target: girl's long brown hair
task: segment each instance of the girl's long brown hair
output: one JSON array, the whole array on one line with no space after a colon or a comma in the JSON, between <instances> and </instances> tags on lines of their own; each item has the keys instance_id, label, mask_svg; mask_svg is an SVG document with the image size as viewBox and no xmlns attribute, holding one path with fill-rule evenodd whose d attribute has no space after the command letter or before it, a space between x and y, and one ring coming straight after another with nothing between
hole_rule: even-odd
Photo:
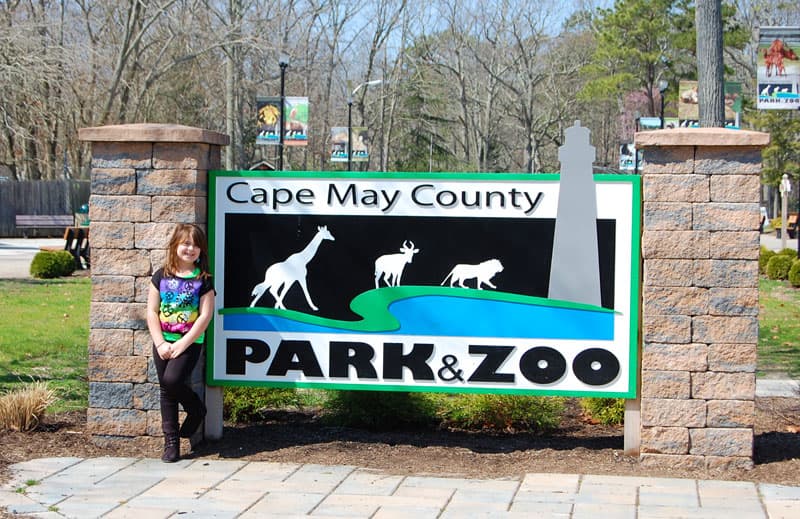
<instances>
[{"instance_id":1,"label":"girl's long brown hair","mask_svg":"<svg viewBox=\"0 0 800 519\"><path fill-rule=\"evenodd\" d=\"M201 228L194 224L180 223L176 225L168 245L166 259L163 269L166 276L174 276L178 269L177 247L181 243L188 237L200 250L197 266L200 270L200 278L207 278L211 276L209 267L208 250L207 240L205 234Z\"/></svg>"}]
</instances>

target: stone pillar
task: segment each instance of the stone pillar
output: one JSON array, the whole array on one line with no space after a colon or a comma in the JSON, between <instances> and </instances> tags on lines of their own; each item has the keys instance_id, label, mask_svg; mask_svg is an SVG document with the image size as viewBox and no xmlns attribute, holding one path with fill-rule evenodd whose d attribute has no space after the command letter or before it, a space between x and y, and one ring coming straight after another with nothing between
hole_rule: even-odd
<instances>
[{"instance_id":1,"label":"stone pillar","mask_svg":"<svg viewBox=\"0 0 800 519\"><path fill-rule=\"evenodd\" d=\"M228 144L229 138L223 134L185 126L157 124L132 124L80 129L78 139L91 143L92 158L90 212L90 228L92 293L90 315L89 354L88 375L90 384L87 423L95 439L120 439L161 434L157 378L151 356L151 343L145 319L145 310L150 276L164 261L167 244L175 223L197 223L205 227L207 220L207 170L220 168L221 146ZM204 396L203 374L204 360L200 361L192 381L196 391Z\"/></svg>"},{"instance_id":2,"label":"stone pillar","mask_svg":"<svg viewBox=\"0 0 800 519\"><path fill-rule=\"evenodd\" d=\"M712 128L653 131L635 134L636 148L644 150L643 183L643 264L642 311L641 434L640 457L642 464L702 469L752 467L756 357L758 323L759 196L762 147L769 142L769 134Z\"/></svg>"}]
</instances>

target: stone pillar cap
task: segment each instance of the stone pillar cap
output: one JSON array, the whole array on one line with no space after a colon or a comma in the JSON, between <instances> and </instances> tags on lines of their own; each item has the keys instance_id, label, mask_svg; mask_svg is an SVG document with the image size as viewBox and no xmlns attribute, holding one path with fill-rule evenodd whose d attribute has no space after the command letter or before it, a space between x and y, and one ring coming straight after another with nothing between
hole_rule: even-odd
<instances>
[{"instance_id":1,"label":"stone pillar cap","mask_svg":"<svg viewBox=\"0 0 800 519\"><path fill-rule=\"evenodd\" d=\"M227 145L231 142L229 136L218 132L188 126L173 124L147 123L112 125L79 129L78 136L79 141L100 142L159 142L182 143L199 143L215 145Z\"/></svg>"},{"instance_id":2,"label":"stone pillar cap","mask_svg":"<svg viewBox=\"0 0 800 519\"><path fill-rule=\"evenodd\" d=\"M676 129L669 129L639 132L635 133L634 140L637 149L655 146L737 146L762 147L769 144L770 135L766 133L744 130L738 130L722 128L678 128Z\"/></svg>"}]
</instances>

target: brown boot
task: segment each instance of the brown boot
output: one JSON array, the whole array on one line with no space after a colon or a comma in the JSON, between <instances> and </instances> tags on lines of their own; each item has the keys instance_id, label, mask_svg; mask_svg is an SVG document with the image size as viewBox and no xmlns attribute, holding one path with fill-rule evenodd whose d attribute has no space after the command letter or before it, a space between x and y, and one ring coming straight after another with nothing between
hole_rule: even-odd
<instances>
[{"instance_id":1,"label":"brown boot","mask_svg":"<svg viewBox=\"0 0 800 519\"><path fill-rule=\"evenodd\" d=\"M161 458L164 463L172 463L178 461L180 458L180 443L178 435L174 433L164 435L165 443L164 451Z\"/></svg>"}]
</instances>

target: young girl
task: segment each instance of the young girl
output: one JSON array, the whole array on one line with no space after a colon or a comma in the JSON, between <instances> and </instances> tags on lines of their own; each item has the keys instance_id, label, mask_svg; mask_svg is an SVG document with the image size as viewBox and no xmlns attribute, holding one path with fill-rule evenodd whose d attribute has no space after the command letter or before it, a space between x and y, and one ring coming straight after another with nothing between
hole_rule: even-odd
<instances>
[{"instance_id":1,"label":"young girl","mask_svg":"<svg viewBox=\"0 0 800 519\"><path fill-rule=\"evenodd\" d=\"M147 302L147 324L153 343L153 357L160 386L160 407L165 444L162 461L169 463L180 460L179 437L189 438L198 428L206 415L206 408L202 401L186 382L200 356L206 329L212 318L215 292L209 271L208 248L204 233L198 226L191 224L177 224L169 242L165 264L153 274ZM187 413L184 423L178 428L178 406L179 402Z\"/></svg>"}]
</instances>

